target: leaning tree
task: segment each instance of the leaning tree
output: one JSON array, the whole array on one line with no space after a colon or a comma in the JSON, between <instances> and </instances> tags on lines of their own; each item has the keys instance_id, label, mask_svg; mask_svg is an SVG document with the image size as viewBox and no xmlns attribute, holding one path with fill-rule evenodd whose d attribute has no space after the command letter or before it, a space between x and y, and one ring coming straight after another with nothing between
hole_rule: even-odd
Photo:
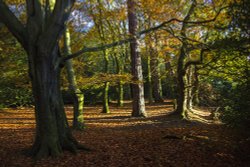
<instances>
[{"instance_id":1,"label":"leaning tree","mask_svg":"<svg viewBox=\"0 0 250 167\"><path fill-rule=\"evenodd\" d=\"M0 0L0 19L20 43L23 48L27 52L30 78L31 78L32 88L35 104L36 130L36 137L31 151L32 155L38 158L49 156L57 156L61 154L63 149L66 149L75 152L80 146L76 140L72 136L66 117L60 89L60 73L62 65L62 59L59 48L59 44L58 42L65 28L65 24L71 12L74 0L52 0L48 1L34 0L26 0L26 8L27 20L25 25L19 20L4 1Z\"/></svg>"}]
</instances>

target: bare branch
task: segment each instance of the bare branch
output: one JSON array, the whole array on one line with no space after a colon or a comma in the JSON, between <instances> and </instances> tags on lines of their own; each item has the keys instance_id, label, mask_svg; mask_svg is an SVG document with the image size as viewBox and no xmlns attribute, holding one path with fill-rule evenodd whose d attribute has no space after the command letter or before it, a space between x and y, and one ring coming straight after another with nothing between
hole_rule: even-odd
<instances>
[{"instance_id":1,"label":"bare branch","mask_svg":"<svg viewBox=\"0 0 250 167\"><path fill-rule=\"evenodd\" d=\"M27 47L26 34L26 30L24 26L18 19L10 10L6 4L6 3L2 1L4 0L0 0L0 20L6 25L9 30L21 44L25 50L27 50L26 45Z\"/></svg>"}]
</instances>

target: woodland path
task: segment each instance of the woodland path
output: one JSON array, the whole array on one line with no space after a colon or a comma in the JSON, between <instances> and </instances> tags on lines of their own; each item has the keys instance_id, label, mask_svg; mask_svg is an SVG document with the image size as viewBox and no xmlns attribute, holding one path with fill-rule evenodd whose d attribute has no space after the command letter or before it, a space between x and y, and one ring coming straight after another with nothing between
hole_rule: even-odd
<instances>
[{"instance_id":1,"label":"woodland path","mask_svg":"<svg viewBox=\"0 0 250 167\"><path fill-rule=\"evenodd\" d=\"M184 121L172 116L167 116L172 110L172 104L166 101L161 104L147 105L146 108L149 114L149 118L130 118L131 104L127 103L124 107L119 108L111 104L111 114L101 114L101 106L85 106L84 111L87 128L83 132L74 131L74 136L84 145L92 149L90 152L80 152L76 155L66 152L60 157L55 159L51 158L35 162L24 154L25 150L30 147L33 141L34 131L35 126L33 108L28 108L8 109L0 110L0 167L27 167L32 166L43 167L73 167L75 166L84 167L166 167L170 166L177 167L188 166L186 167L203 166L238 166L242 167L246 166L250 166L250 141L245 139L239 138L233 130L221 124L215 124L210 118L210 112L195 110L195 118L202 118L203 122L193 121ZM66 107L68 118L71 124L72 118L72 107Z\"/></svg>"}]
</instances>

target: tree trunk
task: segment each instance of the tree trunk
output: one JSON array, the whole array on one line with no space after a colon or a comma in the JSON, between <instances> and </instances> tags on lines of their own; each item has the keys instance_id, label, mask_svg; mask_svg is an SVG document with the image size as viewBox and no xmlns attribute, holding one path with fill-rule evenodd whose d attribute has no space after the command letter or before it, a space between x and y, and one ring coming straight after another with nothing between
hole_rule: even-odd
<instances>
[{"instance_id":1,"label":"tree trunk","mask_svg":"<svg viewBox=\"0 0 250 167\"><path fill-rule=\"evenodd\" d=\"M36 132L35 141L32 148L31 153L34 156L38 159L49 156L57 156L61 154L63 149L66 149L75 152L80 147L76 140L73 137L69 128L64 108L60 87L61 58L60 55L58 42L64 29L64 25L70 14L74 2L73 0L53 1L46 1L45 8L41 5L40 1L26 1L27 13L27 20L26 25L23 25L2 0L0 0L0 18L19 42L28 54L29 68L29 72L32 84L32 90L34 98L35 106ZM52 6L53 12L49 7Z\"/></svg>"},{"instance_id":2,"label":"tree trunk","mask_svg":"<svg viewBox=\"0 0 250 167\"><path fill-rule=\"evenodd\" d=\"M103 106L102 113L110 113L109 106L109 82L105 82L103 90ZM103 52L104 57L105 69L104 68L106 75L108 72L109 61L108 56L105 50Z\"/></svg>"},{"instance_id":3,"label":"tree trunk","mask_svg":"<svg viewBox=\"0 0 250 167\"><path fill-rule=\"evenodd\" d=\"M192 94L193 104L195 105L199 105L199 83L198 70L196 65L194 68L194 86Z\"/></svg>"},{"instance_id":4,"label":"tree trunk","mask_svg":"<svg viewBox=\"0 0 250 167\"><path fill-rule=\"evenodd\" d=\"M152 85L154 101L157 102L163 102L163 99L161 95L161 84L159 70L159 61L157 55L157 51L154 51L152 47L151 50L151 56L152 56L150 64L151 64L152 81Z\"/></svg>"},{"instance_id":5,"label":"tree trunk","mask_svg":"<svg viewBox=\"0 0 250 167\"><path fill-rule=\"evenodd\" d=\"M186 78L187 84L186 83L187 87L186 94L186 99L187 101L186 106L188 110L191 110L193 105L192 96L193 82L192 83L193 75L193 66L189 66L186 76L187 80Z\"/></svg>"},{"instance_id":6,"label":"tree trunk","mask_svg":"<svg viewBox=\"0 0 250 167\"><path fill-rule=\"evenodd\" d=\"M138 51L138 41L136 37L137 25L137 20L135 12L135 4L136 4L134 0L129 0L127 1L128 7L128 16L129 28L129 32L133 39L130 43L131 61L132 74L134 83L132 84L133 102L132 116L139 117L146 117L144 94L143 78L142 69L141 58Z\"/></svg>"},{"instance_id":7,"label":"tree trunk","mask_svg":"<svg viewBox=\"0 0 250 167\"><path fill-rule=\"evenodd\" d=\"M120 80L119 82L118 85L118 106L121 107L124 105L123 96L124 98L124 91L123 84Z\"/></svg>"},{"instance_id":8,"label":"tree trunk","mask_svg":"<svg viewBox=\"0 0 250 167\"><path fill-rule=\"evenodd\" d=\"M177 70L177 92L178 90L177 99L177 103L176 114L184 118L185 118L185 115L186 105L184 105L185 101L185 85L184 78L185 72L183 70L185 54L184 48L182 46L181 51L181 52L178 59Z\"/></svg>"},{"instance_id":9,"label":"tree trunk","mask_svg":"<svg viewBox=\"0 0 250 167\"><path fill-rule=\"evenodd\" d=\"M68 60L66 63L66 68L69 85L69 90L72 95L74 103L74 109L73 128L79 130L80 130L84 128L83 110L84 100L84 96L80 89L77 87L74 69L73 68L72 60ZM67 55L71 54L70 41L70 33L68 28L67 27L64 33L64 51L66 55Z\"/></svg>"},{"instance_id":10,"label":"tree trunk","mask_svg":"<svg viewBox=\"0 0 250 167\"><path fill-rule=\"evenodd\" d=\"M31 152L35 157L39 159L43 157L52 156L57 156L61 153L63 149L67 149L76 152L77 146L77 141L73 137L70 130L64 110L64 106L61 93L60 86L60 67L55 65L60 57L58 45L53 49L53 53L49 54L51 52L42 47L33 47L31 52L29 54L29 60L30 64L29 68L31 73L32 86L35 103L36 127L36 137Z\"/></svg>"},{"instance_id":11,"label":"tree trunk","mask_svg":"<svg viewBox=\"0 0 250 167\"><path fill-rule=\"evenodd\" d=\"M180 51L177 64L177 89L178 93L177 98L177 105L176 114L185 119L187 119L187 114L186 112L187 110L186 106L187 98L186 94L187 95L185 87L185 78L184 78L186 73L185 64L184 66L185 62L184 61L187 53L186 49L188 45L187 40L184 38L183 42L182 40L182 45ZM181 36L184 37L186 37L186 33L187 25L185 22L187 22L194 11L195 5L196 7L196 2L194 1L192 1L192 3L186 16L185 16L181 31Z\"/></svg>"},{"instance_id":12,"label":"tree trunk","mask_svg":"<svg viewBox=\"0 0 250 167\"><path fill-rule=\"evenodd\" d=\"M121 80L119 80L118 85L118 89L117 87L118 92L118 96L117 101L118 107L122 107L124 103L123 100L124 95L124 91L123 84ZM115 60L117 69L117 71L116 71L118 75L121 75L123 72L123 66L121 62L120 63L119 59L117 55L114 56Z\"/></svg>"},{"instance_id":13,"label":"tree trunk","mask_svg":"<svg viewBox=\"0 0 250 167\"><path fill-rule=\"evenodd\" d=\"M152 84L152 80L151 65L150 64L151 60L151 56L152 55L148 54L147 59L148 73L148 99L150 104L153 103L153 95Z\"/></svg>"},{"instance_id":14,"label":"tree trunk","mask_svg":"<svg viewBox=\"0 0 250 167\"><path fill-rule=\"evenodd\" d=\"M103 92L103 106L102 113L110 113L109 106L108 89L109 91L109 82L105 82Z\"/></svg>"}]
</instances>

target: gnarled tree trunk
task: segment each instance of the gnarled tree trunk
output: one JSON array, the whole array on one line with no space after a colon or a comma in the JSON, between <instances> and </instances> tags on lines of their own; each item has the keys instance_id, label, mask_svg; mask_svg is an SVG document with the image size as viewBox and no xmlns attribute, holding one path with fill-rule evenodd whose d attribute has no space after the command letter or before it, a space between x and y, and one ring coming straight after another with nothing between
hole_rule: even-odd
<instances>
[{"instance_id":1,"label":"gnarled tree trunk","mask_svg":"<svg viewBox=\"0 0 250 167\"><path fill-rule=\"evenodd\" d=\"M76 152L76 150L79 146L77 142L73 137L69 128L65 113L60 87L61 58L58 45L58 41L64 30L65 23L69 16L74 0L66 0L46 1L46 8L42 7L40 1L26 1L27 11L27 24L24 26L10 10L6 4L1 0L0 1L0 18L11 32L21 44L28 54L29 66L29 70L34 98L35 104L36 130L36 136L31 152L34 157L39 158L50 156L57 156L61 154L63 149L67 149ZM49 7L53 5L53 9Z\"/></svg>"},{"instance_id":2,"label":"gnarled tree trunk","mask_svg":"<svg viewBox=\"0 0 250 167\"><path fill-rule=\"evenodd\" d=\"M73 137L69 128L66 116L64 110L64 106L61 93L60 86L60 74L61 70L59 66L56 66L57 62L60 58L59 50L58 45L54 47L52 52L51 52L43 47L35 45L36 46L32 46L32 51L28 53L29 57L30 66L29 67L31 75L32 86L35 103L36 127L36 136L35 141L32 148L32 153L36 158L40 158L45 157L50 155L55 156L59 155L63 149L68 149L76 153L77 146L77 142Z\"/></svg>"}]
</instances>

